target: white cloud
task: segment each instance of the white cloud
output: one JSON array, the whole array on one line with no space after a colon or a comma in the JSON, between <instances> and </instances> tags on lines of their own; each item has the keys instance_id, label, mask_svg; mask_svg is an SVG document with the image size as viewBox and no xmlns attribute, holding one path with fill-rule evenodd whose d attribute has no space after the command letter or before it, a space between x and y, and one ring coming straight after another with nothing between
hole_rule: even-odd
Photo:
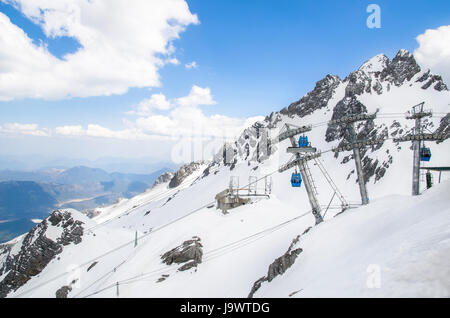
<instances>
[{"instance_id":1,"label":"white cloud","mask_svg":"<svg viewBox=\"0 0 450 318\"><path fill-rule=\"evenodd\" d=\"M192 62L185 64L185 68L188 69L194 69L198 67L198 63L197 65L196 61L192 61Z\"/></svg>"},{"instance_id":2,"label":"white cloud","mask_svg":"<svg viewBox=\"0 0 450 318\"><path fill-rule=\"evenodd\" d=\"M15 135L19 134L21 135L42 136L49 136L50 134L49 130L44 128L40 129L38 125L36 124L30 124L10 123L6 123L2 125L0 125L0 133L7 134Z\"/></svg>"},{"instance_id":3,"label":"white cloud","mask_svg":"<svg viewBox=\"0 0 450 318\"><path fill-rule=\"evenodd\" d=\"M85 135L85 131L84 131L82 126L80 125L71 125L73 126L67 125L69 126L64 126L56 127L55 129L55 133L59 135L70 136L78 136Z\"/></svg>"},{"instance_id":4,"label":"white cloud","mask_svg":"<svg viewBox=\"0 0 450 318\"><path fill-rule=\"evenodd\" d=\"M194 85L188 95L184 97L174 99L172 103L174 107L168 115L151 115L138 118L135 123L136 128L141 130L145 133L172 136L180 135L189 136L214 137L230 139L236 136L249 126L256 121L264 119L260 116L246 119L230 117L218 114L209 116L205 114L199 106L204 105L212 105L216 104L209 88L204 88Z\"/></svg>"},{"instance_id":5,"label":"white cloud","mask_svg":"<svg viewBox=\"0 0 450 318\"><path fill-rule=\"evenodd\" d=\"M158 150L162 147L171 148L171 157L174 162L187 162L191 160L210 159L223 143L224 140L233 140L246 128L257 121L264 120L262 116L247 118L236 118L217 114L211 115L206 115L201 108L202 105L212 105L216 103L209 88L204 88L194 85L187 96L169 100L162 94L154 94L148 100L144 100L141 104L149 108L141 108L142 113L134 112L138 116L134 121L123 119L125 129L113 129L96 124L80 125L70 125L60 126L53 129L41 128L36 124L24 124L12 123L0 125L0 134L16 134L53 137L55 142L62 138L71 138L65 142L75 143L80 140L83 145L92 141L103 147L115 147L121 143L133 144L137 147L151 148L158 144ZM165 115L150 113L153 108L171 110Z\"/></svg>"},{"instance_id":6,"label":"white cloud","mask_svg":"<svg viewBox=\"0 0 450 318\"><path fill-rule=\"evenodd\" d=\"M67 136L80 136L89 137L106 138L124 140L157 140L164 139L163 136L153 136L145 133L138 129L132 128L120 130L114 130L95 124L89 124L85 129L81 125L65 126L56 127L54 131L56 135Z\"/></svg>"},{"instance_id":7,"label":"white cloud","mask_svg":"<svg viewBox=\"0 0 450 318\"><path fill-rule=\"evenodd\" d=\"M200 105L212 105L216 104L212 96L209 88L202 88L198 86L194 85L191 89L189 95L171 100L167 100L164 94L160 93L158 94L154 94L148 99L142 100L136 107L135 105L135 109L126 113L130 115L149 116L152 114L152 110L156 109L159 110L169 110L169 109L177 106L190 107L196 107Z\"/></svg>"},{"instance_id":8,"label":"white cloud","mask_svg":"<svg viewBox=\"0 0 450 318\"><path fill-rule=\"evenodd\" d=\"M44 44L35 45L22 29L13 24L6 15L0 12L0 100L9 100L17 98L31 98L60 99L73 96L82 97L125 93L131 87L152 87L160 85L158 72L158 68L168 63L179 64L178 60L171 55L176 50L170 42L178 38L188 25L199 23L196 15L192 14L184 0L133 0L132 4L126 0L0 0L14 5L27 17L40 26L48 37L54 38L65 36L74 37L82 46L75 53L65 55L62 59L58 59L49 52Z\"/></svg>"},{"instance_id":9,"label":"white cloud","mask_svg":"<svg viewBox=\"0 0 450 318\"><path fill-rule=\"evenodd\" d=\"M202 139L214 137L220 139L231 139L237 136L246 128L258 120L263 120L262 116L247 118L238 118L215 114L208 116L202 110L199 106L216 104L209 88L204 88L194 85L191 89L190 93L186 96L169 100L162 94L153 94L150 98L143 101L138 105L137 109L127 113L139 116L133 121L127 119L123 119L126 129L120 130L114 130L95 124L91 124L84 128L79 125L58 127L54 130L57 135L66 136L80 136L109 138L125 140L172 140L181 136L189 138L198 138ZM166 110L170 110L167 115L157 114L152 113L152 109Z\"/></svg>"},{"instance_id":10,"label":"white cloud","mask_svg":"<svg viewBox=\"0 0 450 318\"><path fill-rule=\"evenodd\" d=\"M167 110L171 108L172 106L171 102L166 99L165 95L161 94L154 94L148 99L142 101L136 106L136 110L133 110L126 113L129 114L142 116L145 116L150 115L153 109L162 110Z\"/></svg>"},{"instance_id":11,"label":"white cloud","mask_svg":"<svg viewBox=\"0 0 450 318\"><path fill-rule=\"evenodd\" d=\"M170 58L166 60L165 63L168 64L179 65L180 63L180 61L176 58Z\"/></svg>"},{"instance_id":12,"label":"white cloud","mask_svg":"<svg viewBox=\"0 0 450 318\"><path fill-rule=\"evenodd\" d=\"M176 99L176 103L180 106L195 107L201 105L212 105L217 103L214 101L209 88L202 88L198 86L194 85L191 90L188 96L183 97L179 98Z\"/></svg>"},{"instance_id":13,"label":"white cloud","mask_svg":"<svg viewBox=\"0 0 450 318\"><path fill-rule=\"evenodd\" d=\"M415 50L414 55L421 66L431 69L433 73L439 74L443 77L445 84L450 85L450 25L442 26L436 29L427 29L424 34L419 35L416 39L420 46Z\"/></svg>"}]
</instances>

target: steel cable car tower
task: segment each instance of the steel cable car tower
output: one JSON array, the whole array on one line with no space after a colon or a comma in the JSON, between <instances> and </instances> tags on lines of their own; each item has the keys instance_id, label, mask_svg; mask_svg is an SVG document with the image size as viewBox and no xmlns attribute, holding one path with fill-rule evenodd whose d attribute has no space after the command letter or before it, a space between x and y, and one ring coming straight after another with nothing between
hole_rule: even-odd
<instances>
[{"instance_id":1,"label":"steel cable car tower","mask_svg":"<svg viewBox=\"0 0 450 318\"><path fill-rule=\"evenodd\" d=\"M307 163L307 161L311 160L320 156L322 153L316 153L317 149L310 146L307 137L303 136L299 138L299 143L296 142L295 136L311 130L312 126L306 126L294 129L290 129L289 125L285 123L286 131L278 136L277 143L289 138L293 147L287 148L287 152L295 154L295 159L283 166L279 168L278 172L282 172L297 166L300 172L295 174L291 178L291 184L293 177L297 181L299 176L303 182L310 202L316 225L322 222L323 218L321 215L321 208L317 199L314 184ZM298 182L292 184L295 187L300 187L300 185L297 186Z\"/></svg>"},{"instance_id":2,"label":"steel cable car tower","mask_svg":"<svg viewBox=\"0 0 450 318\"><path fill-rule=\"evenodd\" d=\"M348 130L351 139L351 143L340 147L333 148L333 152L337 152L353 150L353 155L355 163L357 173L360 192L362 204L365 205L369 203L369 199L364 176L361 159L360 148L370 145L382 142L384 141L379 141L357 140L357 134L354 127L354 123L359 121L372 120L376 118L376 113L372 114L359 114L347 116L344 116L338 119L330 121L328 124L329 126L342 125Z\"/></svg>"},{"instance_id":3,"label":"steel cable car tower","mask_svg":"<svg viewBox=\"0 0 450 318\"><path fill-rule=\"evenodd\" d=\"M410 119L415 120L415 126L412 134L399 138L394 138L394 142L403 142L412 141L413 145L413 167L412 190L412 195L415 196L420 194L420 161L429 161L431 157L431 152L429 148L425 148L424 140L431 141L443 141L447 137L443 134L429 134L423 133L421 119L425 117L432 117L432 110L423 111L424 102L419 104L412 107L412 111L407 113L406 119ZM419 147L421 142L423 143L423 148Z\"/></svg>"}]
</instances>

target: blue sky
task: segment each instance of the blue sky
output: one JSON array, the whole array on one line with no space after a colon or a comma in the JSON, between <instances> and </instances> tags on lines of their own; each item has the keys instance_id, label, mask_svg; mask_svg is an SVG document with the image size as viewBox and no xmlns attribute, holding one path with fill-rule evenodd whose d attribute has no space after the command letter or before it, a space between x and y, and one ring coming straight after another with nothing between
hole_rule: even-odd
<instances>
[{"instance_id":1,"label":"blue sky","mask_svg":"<svg viewBox=\"0 0 450 318\"><path fill-rule=\"evenodd\" d=\"M169 54L155 53L155 56L175 58L178 64L168 63L157 70L160 86L149 85L139 88L129 85L127 92L104 96L100 93L94 93L90 97L56 98L52 97L36 98L25 93L6 101L0 101L0 126L9 123L34 124L51 130L59 126L67 126L95 124L113 130L125 129L124 119L134 121L135 117L126 114L142 101L160 93L176 104L175 99L189 95L193 86L209 89L214 102L196 104L206 117L218 114L232 118L243 119L254 116L267 115L284 107L297 100L314 87L315 83L327 74L336 74L343 78L366 60L379 53L384 53L391 59L399 49L405 48L413 52L419 46L415 38L427 30L450 24L450 1L444 1L330 1L288 0L265 1L259 0L187 0L190 13L197 16L200 23L186 23L184 32L179 32L178 38L168 41L175 49ZM44 45L50 53L62 61L66 53L76 53L82 46L75 38L68 36L49 37L38 23L30 17L30 12L20 12L20 8L0 1L0 12L7 16L15 26L23 30L36 46ZM375 2L381 9L381 29L369 29L366 25L367 14L366 7ZM0 134L0 143L12 148L11 136ZM59 145L62 141L56 138L45 137L50 149L52 144ZM169 110L153 109L152 115L165 115ZM198 67L189 69L184 66L194 61ZM30 138L23 146L32 142Z\"/></svg>"}]
</instances>

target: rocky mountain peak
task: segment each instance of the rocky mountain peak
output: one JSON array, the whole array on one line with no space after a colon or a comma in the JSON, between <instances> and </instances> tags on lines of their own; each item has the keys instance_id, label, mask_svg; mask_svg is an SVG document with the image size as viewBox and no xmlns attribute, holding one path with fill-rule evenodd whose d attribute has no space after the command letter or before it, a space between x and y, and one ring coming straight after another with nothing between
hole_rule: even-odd
<instances>
[{"instance_id":1,"label":"rocky mountain peak","mask_svg":"<svg viewBox=\"0 0 450 318\"><path fill-rule=\"evenodd\" d=\"M397 54L398 57L407 57L405 58L413 57L413 56L408 50L404 49L400 49Z\"/></svg>"},{"instance_id":2,"label":"rocky mountain peak","mask_svg":"<svg viewBox=\"0 0 450 318\"><path fill-rule=\"evenodd\" d=\"M361 65L359 69L357 70L367 73L372 73L381 72L387 67L390 62L389 58L386 55L382 54L378 54Z\"/></svg>"},{"instance_id":3,"label":"rocky mountain peak","mask_svg":"<svg viewBox=\"0 0 450 318\"><path fill-rule=\"evenodd\" d=\"M401 49L394 58L382 72L381 77L382 80L386 80L392 83L397 86L402 85L405 80L411 80L413 76L420 72L421 70L414 57L410 52L404 49Z\"/></svg>"},{"instance_id":4,"label":"rocky mountain peak","mask_svg":"<svg viewBox=\"0 0 450 318\"><path fill-rule=\"evenodd\" d=\"M316 110L322 108L326 106L333 95L335 90L343 81L336 75L331 75L327 74L325 78L317 82L314 89L299 100L293 103L279 112L282 114L297 115L301 117L307 116L312 113Z\"/></svg>"}]
</instances>

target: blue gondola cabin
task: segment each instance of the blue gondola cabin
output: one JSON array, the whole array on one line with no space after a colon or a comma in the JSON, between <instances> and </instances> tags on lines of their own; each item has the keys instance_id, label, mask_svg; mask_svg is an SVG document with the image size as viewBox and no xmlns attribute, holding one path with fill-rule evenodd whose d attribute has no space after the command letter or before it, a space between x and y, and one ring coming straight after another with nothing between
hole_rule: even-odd
<instances>
[{"instance_id":1,"label":"blue gondola cabin","mask_svg":"<svg viewBox=\"0 0 450 318\"><path fill-rule=\"evenodd\" d=\"M308 137L306 136L301 136L300 135L298 144L299 148L306 147L310 146L309 145Z\"/></svg>"},{"instance_id":2,"label":"blue gondola cabin","mask_svg":"<svg viewBox=\"0 0 450 318\"><path fill-rule=\"evenodd\" d=\"M421 148L420 151L420 160L423 161L428 161L426 162L430 161L431 157L431 153L430 148Z\"/></svg>"},{"instance_id":3,"label":"blue gondola cabin","mask_svg":"<svg viewBox=\"0 0 450 318\"><path fill-rule=\"evenodd\" d=\"M293 173L291 177L291 183L292 187L301 187L302 180L301 175L300 173Z\"/></svg>"}]
</instances>

